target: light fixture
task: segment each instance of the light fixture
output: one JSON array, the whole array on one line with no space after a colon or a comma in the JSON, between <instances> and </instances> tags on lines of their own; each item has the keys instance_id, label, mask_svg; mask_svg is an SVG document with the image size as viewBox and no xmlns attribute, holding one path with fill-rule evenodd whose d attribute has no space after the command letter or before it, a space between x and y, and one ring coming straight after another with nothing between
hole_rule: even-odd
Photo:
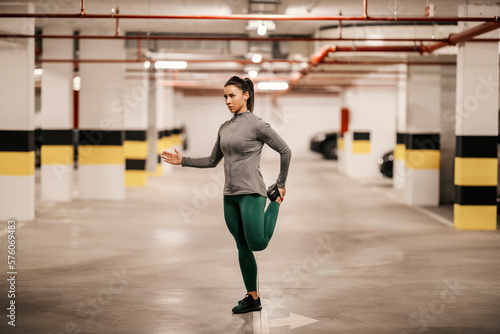
<instances>
[{"instance_id":1,"label":"light fixture","mask_svg":"<svg viewBox=\"0 0 500 334\"><path fill-rule=\"evenodd\" d=\"M154 65L155 67L155 69L183 69L187 68L187 62L183 61L156 61Z\"/></svg>"},{"instance_id":2,"label":"light fixture","mask_svg":"<svg viewBox=\"0 0 500 334\"><path fill-rule=\"evenodd\" d=\"M34 71L34 75L37 76L41 76L43 73L43 69L41 68L35 68Z\"/></svg>"},{"instance_id":3,"label":"light fixture","mask_svg":"<svg viewBox=\"0 0 500 334\"><path fill-rule=\"evenodd\" d=\"M258 89L261 90L284 90L288 89L289 86L287 82L281 81L275 81L271 82L261 82L257 84Z\"/></svg>"},{"instance_id":4,"label":"light fixture","mask_svg":"<svg viewBox=\"0 0 500 334\"><path fill-rule=\"evenodd\" d=\"M74 76L73 79L73 90L75 91L79 91L81 87L81 80L80 76Z\"/></svg>"},{"instance_id":5,"label":"light fixture","mask_svg":"<svg viewBox=\"0 0 500 334\"><path fill-rule=\"evenodd\" d=\"M254 54L253 54L252 58L252 62L255 63L260 63L262 59L262 55L257 53L256 53Z\"/></svg>"},{"instance_id":6,"label":"light fixture","mask_svg":"<svg viewBox=\"0 0 500 334\"><path fill-rule=\"evenodd\" d=\"M259 24L258 28L257 29L257 33L259 36L263 36L266 35L267 31L267 26L262 22L264 21L260 21Z\"/></svg>"},{"instance_id":7,"label":"light fixture","mask_svg":"<svg viewBox=\"0 0 500 334\"><path fill-rule=\"evenodd\" d=\"M253 79L254 77L255 79L258 75L258 72L255 70L251 70L249 71L248 72L248 76Z\"/></svg>"},{"instance_id":8,"label":"light fixture","mask_svg":"<svg viewBox=\"0 0 500 334\"><path fill-rule=\"evenodd\" d=\"M150 65L150 61L145 61L144 64L144 68L149 69L151 64Z\"/></svg>"}]
</instances>

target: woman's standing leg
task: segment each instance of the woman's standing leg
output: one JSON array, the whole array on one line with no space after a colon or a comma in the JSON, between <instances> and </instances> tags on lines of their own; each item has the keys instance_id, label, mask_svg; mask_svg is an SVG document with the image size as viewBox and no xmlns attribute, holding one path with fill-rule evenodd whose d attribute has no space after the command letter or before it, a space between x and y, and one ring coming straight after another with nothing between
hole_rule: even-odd
<instances>
[{"instance_id":1,"label":"woman's standing leg","mask_svg":"<svg viewBox=\"0 0 500 334\"><path fill-rule=\"evenodd\" d=\"M278 216L280 204L275 201L271 202L265 211L266 197L257 194L253 195L246 195L241 199L240 204L241 217L246 241L252 251L260 251L266 248L274 232Z\"/></svg>"},{"instance_id":2,"label":"woman's standing leg","mask_svg":"<svg viewBox=\"0 0 500 334\"><path fill-rule=\"evenodd\" d=\"M224 215L227 227L235 239L238 250L238 255L240 268L247 291L250 292L257 291L257 264L253 253L248 245L245 237L238 200L238 196L224 196Z\"/></svg>"}]
</instances>

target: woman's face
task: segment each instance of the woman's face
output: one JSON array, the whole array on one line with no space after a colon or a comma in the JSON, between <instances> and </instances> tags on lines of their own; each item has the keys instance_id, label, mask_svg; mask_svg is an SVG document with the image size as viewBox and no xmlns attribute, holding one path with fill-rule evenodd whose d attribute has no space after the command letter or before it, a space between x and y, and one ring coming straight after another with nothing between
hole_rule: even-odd
<instances>
[{"instance_id":1,"label":"woman's face","mask_svg":"<svg viewBox=\"0 0 500 334\"><path fill-rule=\"evenodd\" d=\"M224 88L224 94L225 102L231 113L235 113L235 114L247 111L247 107L246 103L249 96L248 92L244 93L241 89L234 85L229 85Z\"/></svg>"}]
</instances>

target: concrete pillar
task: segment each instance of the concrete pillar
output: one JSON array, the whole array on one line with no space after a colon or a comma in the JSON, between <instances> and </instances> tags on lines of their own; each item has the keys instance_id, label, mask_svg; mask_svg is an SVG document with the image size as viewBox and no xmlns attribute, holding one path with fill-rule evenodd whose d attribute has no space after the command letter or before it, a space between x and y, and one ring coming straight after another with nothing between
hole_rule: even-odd
<instances>
[{"instance_id":1,"label":"concrete pillar","mask_svg":"<svg viewBox=\"0 0 500 334\"><path fill-rule=\"evenodd\" d=\"M455 194L454 187L454 173L455 141L455 121L456 99L456 65L441 66L441 96L440 151L440 204L453 204ZM456 57L453 55L449 61L456 62Z\"/></svg>"},{"instance_id":2,"label":"concrete pillar","mask_svg":"<svg viewBox=\"0 0 500 334\"><path fill-rule=\"evenodd\" d=\"M406 149L405 164L406 168L405 177L405 202L412 206L439 206L439 198L440 136L441 94L440 90L441 70L440 66L410 66L408 67L407 88L407 111L405 145Z\"/></svg>"},{"instance_id":3,"label":"concrete pillar","mask_svg":"<svg viewBox=\"0 0 500 334\"><path fill-rule=\"evenodd\" d=\"M397 131L396 138L396 145L394 150L393 173L393 187L396 189L404 189L405 181L405 145L406 121L406 112L407 104L406 106L407 86L407 65L398 65L398 78L396 90L397 105L396 120L396 127Z\"/></svg>"},{"instance_id":4,"label":"concrete pillar","mask_svg":"<svg viewBox=\"0 0 500 334\"><path fill-rule=\"evenodd\" d=\"M488 230L495 230L497 223L496 195L497 187L497 173L498 163L497 159L498 111L499 64L498 43L478 42L459 43L457 58L457 88L456 121L455 194L454 217L454 226L459 229ZM498 15L498 6L486 6L460 5L459 10L459 16L487 16ZM498 30L479 36L483 38L498 38ZM458 29L465 29L462 23Z\"/></svg>"},{"instance_id":5,"label":"concrete pillar","mask_svg":"<svg viewBox=\"0 0 500 334\"><path fill-rule=\"evenodd\" d=\"M35 104L34 95L34 39L11 39L0 39L0 100L2 104L0 111L0 190L0 219L4 221L11 218L28 221L34 219L35 185L34 119L34 108ZM34 19L26 19L9 18L0 20L0 30L7 34L34 34ZM0 5L0 12L34 12L34 4L17 4L15 5Z\"/></svg>"},{"instance_id":6,"label":"concrete pillar","mask_svg":"<svg viewBox=\"0 0 500 334\"><path fill-rule=\"evenodd\" d=\"M80 63L81 86L80 95L80 132L78 158L78 166L80 199L104 199L119 200L124 198L125 190L125 163L123 143L124 139L123 122L123 110L121 101L122 87L124 79L124 65L120 63ZM99 40L85 40L80 40L80 58L85 59L124 59L125 53L123 41ZM93 32L84 32L90 34Z\"/></svg>"},{"instance_id":7,"label":"concrete pillar","mask_svg":"<svg viewBox=\"0 0 500 334\"><path fill-rule=\"evenodd\" d=\"M41 200L66 202L71 201L73 188L74 149L73 144L73 63L42 63L43 72L42 79L41 99L42 133L43 138L41 150ZM59 39L44 39L43 44L43 57L49 59L73 59L73 40ZM56 28L44 28L43 34L60 34L71 35L74 31L58 27Z\"/></svg>"},{"instance_id":8,"label":"concrete pillar","mask_svg":"<svg viewBox=\"0 0 500 334\"><path fill-rule=\"evenodd\" d=\"M396 98L395 89L391 87L383 87L377 88L359 86L347 90L345 96L345 103L350 111L350 120L349 131L344 134L345 160L346 163L345 168L347 175L356 178L371 178L378 176L378 167L377 160L385 153L393 149L395 140L396 126L394 121L396 109Z\"/></svg>"},{"instance_id":9,"label":"concrete pillar","mask_svg":"<svg viewBox=\"0 0 500 334\"><path fill-rule=\"evenodd\" d=\"M158 154L158 143L164 134L158 129L157 114L157 110L156 106L157 102L157 88L156 77L157 73L155 71L154 66L151 66L149 71L148 88L148 116L147 139L148 150L146 164L148 175L159 175L160 157Z\"/></svg>"},{"instance_id":10,"label":"concrete pillar","mask_svg":"<svg viewBox=\"0 0 500 334\"><path fill-rule=\"evenodd\" d=\"M163 131L163 136L159 143L159 153L164 150L173 151L174 145L174 130L173 126L174 100L174 91L173 87L160 84L157 87L157 119L160 131ZM162 175L172 171L173 166L162 161L160 165ZM180 147L174 146L178 149Z\"/></svg>"},{"instance_id":11,"label":"concrete pillar","mask_svg":"<svg viewBox=\"0 0 500 334\"><path fill-rule=\"evenodd\" d=\"M125 186L145 186L147 182L146 160L147 156L147 141L146 139L148 115L148 75L146 73L140 78L127 79L125 82L125 90L122 101L123 105L125 135L124 150L126 162L125 181Z\"/></svg>"}]
</instances>

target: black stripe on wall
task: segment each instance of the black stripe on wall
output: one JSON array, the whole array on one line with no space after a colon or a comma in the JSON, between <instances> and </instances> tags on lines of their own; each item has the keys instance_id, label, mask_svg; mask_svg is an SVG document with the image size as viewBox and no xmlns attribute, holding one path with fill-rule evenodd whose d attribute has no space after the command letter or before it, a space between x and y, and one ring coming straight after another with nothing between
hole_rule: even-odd
<instances>
[{"instance_id":1,"label":"black stripe on wall","mask_svg":"<svg viewBox=\"0 0 500 334\"><path fill-rule=\"evenodd\" d=\"M173 134L176 134L177 135L182 133L182 130L180 128L176 128L172 130Z\"/></svg>"},{"instance_id":2,"label":"black stripe on wall","mask_svg":"<svg viewBox=\"0 0 500 334\"><path fill-rule=\"evenodd\" d=\"M146 131L144 130L126 130L125 133L125 140L130 141L146 141Z\"/></svg>"},{"instance_id":3,"label":"black stripe on wall","mask_svg":"<svg viewBox=\"0 0 500 334\"><path fill-rule=\"evenodd\" d=\"M145 170L146 164L146 160L144 159L126 159L126 170Z\"/></svg>"},{"instance_id":4,"label":"black stripe on wall","mask_svg":"<svg viewBox=\"0 0 500 334\"><path fill-rule=\"evenodd\" d=\"M111 131L105 130L107 131L93 130L80 130L79 135L79 145L123 145L124 138L125 136L124 131Z\"/></svg>"},{"instance_id":5,"label":"black stripe on wall","mask_svg":"<svg viewBox=\"0 0 500 334\"><path fill-rule=\"evenodd\" d=\"M405 144L405 134L403 133L397 133L396 139L396 143L399 144Z\"/></svg>"},{"instance_id":6,"label":"black stripe on wall","mask_svg":"<svg viewBox=\"0 0 500 334\"><path fill-rule=\"evenodd\" d=\"M74 143L73 139L74 133L73 129L48 130L42 129L42 145L73 145Z\"/></svg>"},{"instance_id":7,"label":"black stripe on wall","mask_svg":"<svg viewBox=\"0 0 500 334\"><path fill-rule=\"evenodd\" d=\"M455 203L462 205L496 205L496 196L497 186L461 186L455 185Z\"/></svg>"},{"instance_id":8,"label":"black stripe on wall","mask_svg":"<svg viewBox=\"0 0 500 334\"><path fill-rule=\"evenodd\" d=\"M158 154L157 159L158 157L157 162L160 164L162 160L161 159L161 155L159 155Z\"/></svg>"},{"instance_id":9,"label":"black stripe on wall","mask_svg":"<svg viewBox=\"0 0 500 334\"><path fill-rule=\"evenodd\" d=\"M174 131L172 130L165 130L164 132L164 136L167 137L168 137L174 134Z\"/></svg>"},{"instance_id":10,"label":"black stripe on wall","mask_svg":"<svg viewBox=\"0 0 500 334\"><path fill-rule=\"evenodd\" d=\"M440 150L440 134L405 134L405 144L407 149L414 150Z\"/></svg>"},{"instance_id":11,"label":"black stripe on wall","mask_svg":"<svg viewBox=\"0 0 500 334\"><path fill-rule=\"evenodd\" d=\"M159 131L158 132L158 139L160 139L164 137L164 132L165 131L161 130Z\"/></svg>"},{"instance_id":12,"label":"black stripe on wall","mask_svg":"<svg viewBox=\"0 0 500 334\"><path fill-rule=\"evenodd\" d=\"M0 130L0 151L6 151L25 152L34 151L35 147L34 138L34 130L25 130L27 131L19 130Z\"/></svg>"},{"instance_id":13,"label":"black stripe on wall","mask_svg":"<svg viewBox=\"0 0 500 334\"><path fill-rule=\"evenodd\" d=\"M370 140L370 132L353 132L353 140Z\"/></svg>"},{"instance_id":14,"label":"black stripe on wall","mask_svg":"<svg viewBox=\"0 0 500 334\"><path fill-rule=\"evenodd\" d=\"M497 136L456 136L456 157L471 158L497 158Z\"/></svg>"}]
</instances>

